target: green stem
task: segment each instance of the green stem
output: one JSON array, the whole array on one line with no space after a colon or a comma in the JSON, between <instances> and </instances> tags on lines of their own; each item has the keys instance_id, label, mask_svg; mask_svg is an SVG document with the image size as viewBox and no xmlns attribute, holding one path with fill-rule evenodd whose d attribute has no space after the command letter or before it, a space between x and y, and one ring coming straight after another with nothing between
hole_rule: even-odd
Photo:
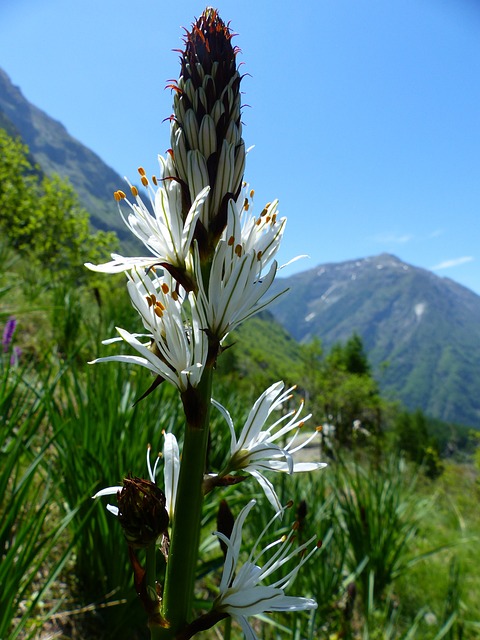
<instances>
[{"instance_id":1,"label":"green stem","mask_svg":"<svg viewBox=\"0 0 480 640\"><path fill-rule=\"evenodd\" d=\"M156 545L155 541L146 548L146 553L145 566L146 574L145 578L147 592L149 596L150 596L156 593Z\"/></svg>"},{"instance_id":2,"label":"green stem","mask_svg":"<svg viewBox=\"0 0 480 640\"><path fill-rule=\"evenodd\" d=\"M228 617L225 621L224 630L224 640L230 640L231 636L232 617Z\"/></svg>"},{"instance_id":3,"label":"green stem","mask_svg":"<svg viewBox=\"0 0 480 640\"><path fill-rule=\"evenodd\" d=\"M187 421L176 500L172 536L168 560L163 605L163 614L169 624L170 637L174 637L188 624L191 614L200 535L203 495L203 486L208 442L210 405L212 382L212 369L207 367L197 389L191 389L183 397Z\"/></svg>"},{"instance_id":4,"label":"green stem","mask_svg":"<svg viewBox=\"0 0 480 640\"><path fill-rule=\"evenodd\" d=\"M159 604L153 604L158 602L156 587L157 587L156 574L156 544L155 541L146 548L145 568L145 580L146 596L152 605L148 613L149 618L148 625L150 629L151 640L159 640L164 637L165 630L162 627L162 619L160 615L160 608Z\"/></svg>"}]
</instances>

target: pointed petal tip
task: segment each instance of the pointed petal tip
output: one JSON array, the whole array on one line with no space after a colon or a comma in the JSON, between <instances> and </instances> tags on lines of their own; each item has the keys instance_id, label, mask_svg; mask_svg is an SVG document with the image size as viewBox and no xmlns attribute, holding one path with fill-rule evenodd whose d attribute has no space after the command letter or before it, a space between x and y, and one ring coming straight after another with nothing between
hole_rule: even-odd
<instances>
[{"instance_id":1,"label":"pointed petal tip","mask_svg":"<svg viewBox=\"0 0 480 640\"><path fill-rule=\"evenodd\" d=\"M99 491L93 496L92 495L92 499L96 499L96 498L108 495L115 495L124 488L122 487L124 486L113 486L105 488Z\"/></svg>"}]
</instances>

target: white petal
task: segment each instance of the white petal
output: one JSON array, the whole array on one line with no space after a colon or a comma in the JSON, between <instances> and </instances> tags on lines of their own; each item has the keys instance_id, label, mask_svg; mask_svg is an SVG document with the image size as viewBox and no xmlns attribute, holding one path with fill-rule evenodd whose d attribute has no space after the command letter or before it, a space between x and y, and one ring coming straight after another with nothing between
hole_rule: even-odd
<instances>
[{"instance_id":1,"label":"white petal","mask_svg":"<svg viewBox=\"0 0 480 640\"><path fill-rule=\"evenodd\" d=\"M299 255L291 259L286 263L285 263L278 268L281 269L282 269L290 265L298 260L303 259L308 259L311 257L310 256L306 254L301 254L303 255Z\"/></svg>"},{"instance_id":2,"label":"white petal","mask_svg":"<svg viewBox=\"0 0 480 640\"><path fill-rule=\"evenodd\" d=\"M231 437L231 445L230 450L232 455L234 454L237 448L237 443L235 431L233 421L230 414L226 408L218 402L215 399L211 398L211 403L221 412L225 419L229 428Z\"/></svg>"},{"instance_id":3,"label":"white petal","mask_svg":"<svg viewBox=\"0 0 480 640\"><path fill-rule=\"evenodd\" d=\"M123 272L131 269L135 267L144 268L149 268L159 263L159 257L125 257L116 254L112 254L113 261L97 265L90 263L85 263L85 267L94 272L114 274Z\"/></svg>"},{"instance_id":4,"label":"white petal","mask_svg":"<svg viewBox=\"0 0 480 640\"><path fill-rule=\"evenodd\" d=\"M293 464L293 468L290 472L286 463L281 461L272 460L269 465L269 470L288 473L309 472L322 469L326 467L328 463L312 462L298 462Z\"/></svg>"},{"instance_id":5,"label":"white petal","mask_svg":"<svg viewBox=\"0 0 480 640\"><path fill-rule=\"evenodd\" d=\"M247 620L244 616L240 616L234 615L235 619L237 620L241 627L245 637L245 640L258 640L258 639L253 629Z\"/></svg>"},{"instance_id":6,"label":"white petal","mask_svg":"<svg viewBox=\"0 0 480 640\"><path fill-rule=\"evenodd\" d=\"M89 362L87 364L95 364L103 362L121 362L129 364L134 364L142 366L148 369L154 373L163 375L169 379L175 384L177 382L173 376L171 370L170 372L165 369L165 371L160 372L159 368L153 365L145 359L137 356L123 355L119 355L117 356L102 357Z\"/></svg>"},{"instance_id":7,"label":"white petal","mask_svg":"<svg viewBox=\"0 0 480 640\"><path fill-rule=\"evenodd\" d=\"M311 463L305 462L294 463L293 473L302 472L308 472L322 469L327 467L327 463L313 462Z\"/></svg>"},{"instance_id":8,"label":"white petal","mask_svg":"<svg viewBox=\"0 0 480 640\"><path fill-rule=\"evenodd\" d=\"M227 589L231 582L234 574L240 550L243 524L248 514L257 501L251 500L242 510L235 521L231 536L229 540L224 540L227 545L227 551L222 578L220 585L220 593L224 593ZM217 531L215 535L219 535Z\"/></svg>"},{"instance_id":9,"label":"white petal","mask_svg":"<svg viewBox=\"0 0 480 640\"><path fill-rule=\"evenodd\" d=\"M112 486L106 488L99 491L93 496L91 497L94 499L102 496L109 495L115 495L124 488L122 487L124 486Z\"/></svg>"},{"instance_id":10,"label":"white petal","mask_svg":"<svg viewBox=\"0 0 480 640\"><path fill-rule=\"evenodd\" d=\"M275 588L268 586L256 586L242 591L229 590L224 598L222 598L222 609L232 614L238 614L246 616L255 615L270 610L274 603L280 598L284 598L283 589Z\"/></svg>"},{"instance_id":11,"label":"white petal","mask_svg":"<svg viewBox=\"0 0 480 640\"><path fill-rule=\"evenodd\" d=\"M169 514L170 519L173 519L176 497L180 467L179 449L177 441L175 437L172 433L164 433L164 445L163 449L164 461L164 477L166 504L166 508Z\"/></svg>"},{"instance_id":12,"label":"white petal","mask_svg":"<svg viewBox=\"0 0 480 640\"><path fill-rule=\"evenodd\" d=\"M283 508L274 489L273 485L267 478L257 471L252 469L248 472L253 476L254 476L261 486L267 498L277 512Z\"/></svg>"},{"instance_id":13,"label":"white petal","mask_svg":"<svg viewBox=\"0 0 480 640\"><path fill-rule=\"evenodd\" d=\"M288 596L283 596L282 600L278 600L269 611L292 611L303 610L316 609L318 605L316 601L312 599L302 597Z\"/></svg>"},{"instance_id":14,"label":"white petal","mask_svg":"<svg viewBox=\"0 0 480 640\"><path fill-rule=\"evenodd\" d=\"M249 448L260 432L269 414L271 407L277 396L284 387L284 383L281 381L270 386L256 401L250 412L246 422L243 428L238 441L237 449Z\"/></svg>"},{"instance_id":15,"label":"white petal","mask_svg":"<svg viewBox=\"0 0 480 640\"><path fill-rule=\"evenodd\" d=\"M108 504L106 507L106 509L114 515L117 516L119 515L119 508L116 506Z\"/></svg>"}]
</instances>

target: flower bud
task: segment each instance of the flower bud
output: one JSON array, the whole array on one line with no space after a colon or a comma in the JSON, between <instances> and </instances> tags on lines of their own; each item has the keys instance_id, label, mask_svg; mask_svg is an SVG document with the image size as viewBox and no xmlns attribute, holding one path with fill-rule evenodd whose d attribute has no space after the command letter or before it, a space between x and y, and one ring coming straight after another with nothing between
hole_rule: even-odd
<instances>
[{"instance_id":1,"label":"flower bud","mask_svg":"<svg viewBox=\"0 0 480 640\"><path fill-rule=\"evenodd\" d=\"M228 201L232 198L236 199L240 193L245 165L245 146L242 136L240 87L241 77L237 69L236 60L237 48L231 45L232 34L228 26L223 23L216 10L208 7L185 35L185 48L181 53L181 74L179 80L170 85L174 92L174 114L171 119L171 139L173 163L177 175L172 177L182 185L184 207L188 208L200 191L209 184L210 192L197 223L195 236L202 256L209 255L226 225Z\"/></svg>"},{"instance_id":2,"label":"flower bud","mask_svg":"<svg viewBox=\"0 0 480 640\"><path fill-rule=\"evenodd\" d=\"M169 518L166 508L166 500L163 491L153 482L136 477L127 476L124 480L122 489L117 495L119 512L118 517L128 544L133 548L144 548L148 546L167 530Z\"/></svg>"}]
</instances>

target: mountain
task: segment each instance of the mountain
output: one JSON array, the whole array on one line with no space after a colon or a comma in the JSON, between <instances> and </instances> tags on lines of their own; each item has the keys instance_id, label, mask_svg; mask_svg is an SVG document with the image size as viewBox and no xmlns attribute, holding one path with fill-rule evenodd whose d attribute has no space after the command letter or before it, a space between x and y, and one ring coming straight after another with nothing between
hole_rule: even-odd
<instances>
[{"instance_id":1,"label":"mountain","mask_svg":"<svg viewBox=\"0 0 480 640\"><path fill-rule=\"evenodd\" d=\"M116 231L124 250L133 250L136 245L121 218L112 195L124 182L123 178L107 165L93 152L70 135L62 124L53 119L26 99L18 87L14 86L5 72L0 68L0 127L5 128L10 135L19 135L28 146L33 159L48 176L54 173L69 179L79 196L82 206L89 212L92 226L96 229Z\"/></svg>"},{"instance_id":2,"label":"mountain","mask_svg":"<svg viewBox=\"0 0 480 640\"><path fill-rule=\"evenodd\" d=\"M326 348L338 341L345 341L355 332L360 335L383 391L402 402L411 409L420 408L430 415L445 420L480 428L480 296L447 278L441 278L428 271L405 263L391 255L383 254L375 257L323 265L278 281L277 287L289 287L290 291L271 307L272 314L300 343L318 336Z\"/></svg>"}]
</instances>

